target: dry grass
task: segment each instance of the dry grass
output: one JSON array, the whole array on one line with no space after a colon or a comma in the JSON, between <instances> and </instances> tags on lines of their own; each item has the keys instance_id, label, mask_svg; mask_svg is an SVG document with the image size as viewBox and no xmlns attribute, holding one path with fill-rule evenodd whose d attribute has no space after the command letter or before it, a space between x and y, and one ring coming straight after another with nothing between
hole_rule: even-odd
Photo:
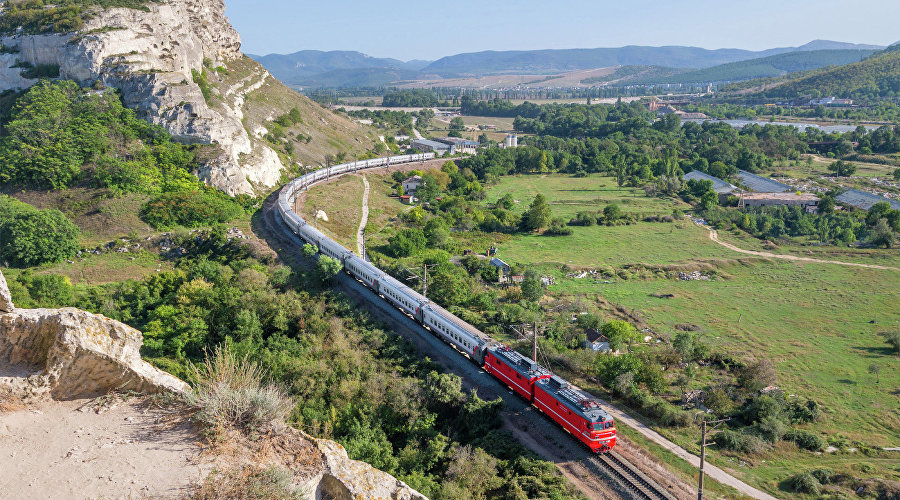
<instances>
[{"instance_id":1,"label":"dry grass","mask_svg":"<svg viewBox=\"0 0 900 500\"><path fill-rule=\"evenodd\" d=\"M7 389L0 388L0 414L22 410L26 407L25 403L18 397L14 395Z\"/></svg>"},{"instance_id":2,"label":"dry grass","mask_svg":"<svg viewBox=\"0 0 900 500\"><path fill-rule=\"evenodd\" d=\"M225 348L219 345L206 359L204 363L191 366L191 378L194 383L193 390L185 396L186 403L198 410L194 417L214 435L231 428L235 428L247 431L256 431L267 426L282 424L293 404L291 399L283 389L274 385L264 383L265 374L263 370L245 358L239 359Z\"/></svg>"},{"instance_id":3,"label":"dry grass","mask_svg":"<svg viewBox=\"0 0 900 500\"><path fill-rule=\"evenodd\" d=\"M306 498L307 496L303 490L293 486L291 472L276 466L262 467L258 465L247 465L234 467L224 470L215 470L207 476L203 483L196 486L189 498L197 500L242 500L246 499L261 500L290 500Z\"/></svg>"}]
</instances>

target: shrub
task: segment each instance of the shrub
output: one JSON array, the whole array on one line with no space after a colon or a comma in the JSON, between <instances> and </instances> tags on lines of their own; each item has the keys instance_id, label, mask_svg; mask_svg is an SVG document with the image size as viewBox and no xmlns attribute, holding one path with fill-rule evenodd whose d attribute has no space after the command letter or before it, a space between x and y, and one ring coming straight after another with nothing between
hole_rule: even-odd
<instances>
[{"instance_id":1,"label":"shrub","mask_svg":"<svg viewBox=\"0 0 900 500\"><path fill-rule=\"evenodd\" d=\"M334 279L341 270L343 268L340 260L332 258L326 255L321 255L318 260L315 269L315 275L322 285L326 285L332 283Z\"/></svg>"},{"instance_id":2,"label":"shrub","mask_svg":"<svg viewBox=\"0 0 900 500\"><path fill-rule=\"evenodd\" d=\"M789 479L788 484L791 489L796 492L814 495L819 495L822 484L813 475L808 472L793 476Z\"/></svg>"},{"instance_id":3,"label":"shrub","mask_svg":"<svg viewBox=\"0 0 900 500\"><path fill-rule=\"evenodd\" d=\"M771 418L776 418L780 417L782 410L781 402L770 396L766 395L760 395L748 402L743 413L747 421L752 423L757 422Z\"/></svg>"},{"instance_id":4,"label":"shrub","mask_svg":"<svg viewBox=\"0 0 900 500\"><path fill-rule=\"evenodd\" d=\"M30 296L36 303L42 307L62 307L71 305L73 298L73 288L71 282L68 277L54 274L49 274L45 275L37 275L27 278L25 283Z\"/></svg>"},{"instance_id":5,"label":"shrub","mask_svg":"<svg viewBox=\"0 0 900 500\"><path fill-rule=\"evenodd\" d=\"M59 211L55 209L40 210L29 205L4 196L0 196L0 258L14 266L29 267L51 262L58 262L75 254L78 250L79 229Z\"/></svg>"},{"instance_id":6,"label":"shrub","mask_svg":"<svg viewBox=\"0 0 900 500\"><path fill-rule=\"evenodd\" d=\"M827 447L827 442L819 436L807 431L801 430L789 430L784 436L785 439L794 442L799 448L811 451L822 451Z\"/></svg>"},{"instance_id":7,"label":"shrub","mask_svg":"<svg viewBox=\"0 0 900 500\"><path fill-rule=\"evenodd\" d=\"M720 447L727 450L750 454L756 454L764 452L768 447L765 442L759 437L730 430L725 430L717 437L716 441Z\"/></svg>"},{"instance_id":8,"label":"shrub","mask_svg":"<svg viewBox=\"0 0 900 500\"><path fill-rule=\"evenodd\" d=\"M408 228L402 230L390 237L388 241L390 249L394 256L399 257L406 257L414 255L422 251L426 245L426 239L422 230L416 229Z\"/></svg>"},{"instance_id":9,"label":"shrub","mask_svg":"<svg viewBox=\"0 0 900 500\"><path fill-rule=\"evenodd\" d=\"M769 443L774 443L780 440L786 431L786 425L779 419L769 415L754 425L754 432Z\"/></svg>"},{"instance_id":10,"label":"shrub","mask_svg":"<svg viewBox=\"0 0 900 500\"><path fill-rule=\"evenodd\" d=\"M268 425L281 423L292 407L292 400L280 387L263 384L264 372L255 364L245 359L237 359L235 355L222 346L217 346L211 356L207 354L204 364L190 366L190 372L194 388L185 396L186 402L197 410L195 418L210 430L225 429L231 427L247 430L258 429Z\"/></svg>"},{"instance_id":11,"label":"shrub","mask_svg":"<svg viewBox=\"0 0 900 500\"><path fill-rule=\"evenodd\" d=\"M143 208L141 214L144 220L159 229L169 228L177 225L192 227L228 222L241 215L243 211L242 207L236 202L220 192L209 189L201 191L184 191L161 194L148 201Z\"/></svg>"}]
</instances>

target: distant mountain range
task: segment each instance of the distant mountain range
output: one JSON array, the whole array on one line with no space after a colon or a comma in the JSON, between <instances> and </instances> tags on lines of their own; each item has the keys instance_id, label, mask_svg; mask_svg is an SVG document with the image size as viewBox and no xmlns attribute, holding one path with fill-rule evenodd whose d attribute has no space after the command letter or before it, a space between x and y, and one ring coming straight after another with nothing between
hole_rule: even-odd
<instances>
[{"instance_id":1,"label":"distant mountain range","mask_svg":"<svg viewBox=\"0 0 900 500\"><path fill-rule=\"evenodd\" d=\"M491 51L453 55L434 61L404 61L388 58L376 58L354 51L334 51L328 52L308 50L285 55L250 56L265 66L274 76L291 85L313 87L384 86L395 82L418 79L463 77L504 74L550 75L580 70L624 66L669 68L663 74L689 75L688 69L702 70L726 64L752 60L760 60L747 67L724 68L724 74L732 73L741 79L780 75L799 65L810 69L857 60L885 47L821 40L817 40L799 47L786 47L757 51L734 49L720 49L712 50L694 47L672 46L659 47L629 46L618 48L573 49L520 51ZM763 60L777 55L812 52L816 54L768 60ZM702 82L709 81L702 71L686 78L695 78ZM669 82L658 70L645 73Z\"/></svg>"}]
</instances>

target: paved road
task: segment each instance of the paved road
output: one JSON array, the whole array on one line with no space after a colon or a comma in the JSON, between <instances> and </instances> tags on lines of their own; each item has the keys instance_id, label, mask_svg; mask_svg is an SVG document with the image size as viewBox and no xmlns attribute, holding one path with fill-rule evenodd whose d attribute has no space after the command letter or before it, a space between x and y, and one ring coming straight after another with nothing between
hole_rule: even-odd
<instances>
[{"instance_id":1,"label":"paved road","mask_svg":"<svg viewBox=\"0 0 900 500\"><path fill-rule=\"evenodd\" d=\"M364 184L364 191L362 203L362 216L357 233L357 254L361 257L366 258L365 251L365 242L364 231L367 224L369 212L368 201L370 190L370 185L365 175L362 175L362 179Z\"/></svg>"}]
</instances>

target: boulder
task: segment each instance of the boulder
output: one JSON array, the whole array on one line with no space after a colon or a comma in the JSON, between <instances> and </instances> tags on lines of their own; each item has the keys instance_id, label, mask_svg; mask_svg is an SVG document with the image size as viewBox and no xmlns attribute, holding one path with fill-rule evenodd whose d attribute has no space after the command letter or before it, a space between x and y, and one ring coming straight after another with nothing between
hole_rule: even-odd
<instances>
[{"instance_id":1,"label":"boulder","mask_svg":"<svg viewBox=\"0 0 900 500\"><path fill-rule=\"evenodd\" d=\"M323 469L305 485L305 489L311 493L310 498L315 499L329 498L339 500L365 499L404 500L429 500L402 481L364 462L353 460L349 458L345 449L338 443L328 440L305 437L315 440L316 446L323 457Z\"/></svg>"},{"instance_id":2,"label":"boulder","mask_svg":"<svg viewBox=\"0 0 900 500\"><path fill-rule=\"evenodd\" d=\"M100 395L115 390L131 390L147 393L167 391L182 392L187 391L187 385L175 377L151 366L140 358L139 350L142 344L142 333L120 322L73 308L59 309L20 309L0 315L0 386L4 386L22 397L50 396L56 399L71 399Z\"/></svg>"}]
</instances>

